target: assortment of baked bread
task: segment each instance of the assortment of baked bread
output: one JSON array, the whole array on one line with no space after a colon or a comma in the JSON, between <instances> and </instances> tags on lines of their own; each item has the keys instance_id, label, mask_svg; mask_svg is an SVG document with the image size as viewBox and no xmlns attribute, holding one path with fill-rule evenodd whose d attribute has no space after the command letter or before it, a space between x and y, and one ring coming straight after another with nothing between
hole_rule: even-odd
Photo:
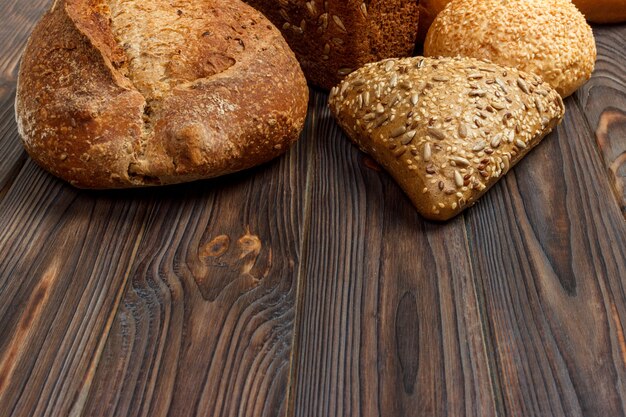
<instances>
[{"instance_id":1,"label":"assortment of baked bread","mask_svg":"<svg viewBox=\"0 0 626 417\"><path fill-rule=\"evenodd\" d=\"M302 132L309 94L306 82L330 90L330 109L351 140L386 168L425 218L447 220L475 202L563 119L563 99L590 78L596 58L595 41L582 13L568 0L245 0L194 0L173 3L167 0L57 0L34 30L25 52L19 74L16 107L18 127L26 149L36 163L79 188L120 188L177 183L218 176L258 165L285 152ZM594 21L607 22L622 19L609 5L622 0L574 0ZM418 39L424 39L424 57L412 57Z\"/></svg>"}]
</instances>

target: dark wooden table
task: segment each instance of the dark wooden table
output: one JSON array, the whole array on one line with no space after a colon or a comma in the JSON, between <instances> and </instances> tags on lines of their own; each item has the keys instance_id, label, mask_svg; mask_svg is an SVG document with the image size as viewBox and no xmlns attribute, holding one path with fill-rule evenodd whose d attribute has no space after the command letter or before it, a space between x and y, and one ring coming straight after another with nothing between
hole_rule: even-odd
<instances>
[{"instance_id":1,"label":"dark wooden table","mask_svg":"<svg viewBox=\"0 0 626 417\"><path fill-rule=\"evenodd\" d=\"M594 79L568 100L565 122L474 207L447 224L430 223L421 218L389 177L349 144L327 112L325 93L312 91L308 123L299 143L283 157L256 169L223 178L168 188L110 192L79 191L43 172L24 153L17 134L13 107L18 61L27 36L50 0L1 0L0 5L0 329L0 416L498 416L625 416L626 404L626 103L626 26L595 27L599 54Z\"/></svg>"}]
</instances>

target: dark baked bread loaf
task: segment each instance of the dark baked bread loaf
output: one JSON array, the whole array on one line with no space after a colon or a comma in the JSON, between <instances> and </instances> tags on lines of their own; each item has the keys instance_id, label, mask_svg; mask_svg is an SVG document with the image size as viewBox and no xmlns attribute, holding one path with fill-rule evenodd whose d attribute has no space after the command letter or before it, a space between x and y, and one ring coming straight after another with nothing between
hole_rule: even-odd
<instances>
[{"instance_id":1,"label":"dark baked bread loaf","mask_svg":"<svg viewBox=\"0 0 626 417\"><path fill-rule=\"evenodd\" d=\"M245 0L250 4L260 10L280 29L299 60L307 78L312 84L328 89L335 85L348 74L366 63L392 57L411 56L415 46L419 21L418 1L413 0Z\"/></svg>"},{"instance_id":2,"label":"dark baked bread loaf","mask_svg":"<svg viewBox=\"0 0 626 417\"><path fill-rule=\"evenodd\" d=\"M345 132L363 151L369 153L392 175L424 217L437 220L449 219L473 204L561 121L564 111L563 102L559 94L537 76L470 58L424 58L416 57L369 64L352 74L330 92L330 108Z\"/></svg>"},{"instance_id":3,"label":"dark baked bread loaf","mask_svg":"<svg viewBox=\"0 0 626 417\"><path fill-rule=\"evenodd\" d=\"M611 23L626 22L626 0L573 0L573 2L578 9L582 12L587 20L596 23Z\"/></svg>"},{"instance_id":4,"label":"dark baked bread loaf","mask_svg":"<svg viewBox=\"0 0 626 417\"><path fill-rule=\"evenodd\" d=\"M295 58L277 29L257 11L237 0L198 0L186 2L173 2L166 0L57 0L35 29L24 54L19 76L16 104L18 126L28 153L40 165L76 186L94 188L130 187L176 183L218 176L257 165L281 154L296 140L303 126L308 99L306 81Z\"/></svg>"}]
</instances>

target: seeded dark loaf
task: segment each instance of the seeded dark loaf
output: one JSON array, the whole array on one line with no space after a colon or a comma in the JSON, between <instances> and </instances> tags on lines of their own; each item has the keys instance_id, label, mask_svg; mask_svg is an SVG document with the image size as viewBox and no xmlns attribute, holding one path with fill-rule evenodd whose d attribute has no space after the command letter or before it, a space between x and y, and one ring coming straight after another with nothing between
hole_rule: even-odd
<instances>
[{"instance_id":1,"label":"seeded dark loaf","mask_svg":"<svg viewBox=\"0 0 626 417\"><path fill-rule=\"evenodd\" d=\"M294 56L277 29L257 11L238 0L196 0L175 5L167 0L57 0L34 30L25 52L19 74L16 104L18 127L27 151L38 164L77 187L94 188L116 188L177 183L218 176L254 166L280 155L297 139L305 118L308 98L306 81Z\"/></svg>"},{"instance_id":2,"label":"seeded dark loaf","mask_svg":"<svg viewBox=\"0 0 626 417\"><path fill-rule=\"evenodd\" d=\"M390 57L410 56L414 51L418 28L419 14L417 0L245 0L250 4L260 10L280 29L299 60L307 78L313 84L329 90L349 73L367 63Z\"/></svg>"},{"instance_id":3,"label":"seeded dark loaf","mask_svg":"<svg viewBox=\"0 0 626 417\"><path fill-rule=\"evenodd\" d=\"M576 6L584 15L587 20L596 23L611 23L626 22L626 0L573 0L573 2Z\"/></svg>"},{"instance_id":4,"label":"seeded dark loaf","mask_svg":"<svg viewBox=\"0 0 626 417\"><path fill-rule=\"evenodd\" d=\"M447 220L473 204L561 121L565 108L559 94L537 76L470 58L415 58L389 60L367 65L349 76L330 92L330 109L351 140L381 164L398 183L424 217L435 220Z\"/></svg>"}]
</instances>

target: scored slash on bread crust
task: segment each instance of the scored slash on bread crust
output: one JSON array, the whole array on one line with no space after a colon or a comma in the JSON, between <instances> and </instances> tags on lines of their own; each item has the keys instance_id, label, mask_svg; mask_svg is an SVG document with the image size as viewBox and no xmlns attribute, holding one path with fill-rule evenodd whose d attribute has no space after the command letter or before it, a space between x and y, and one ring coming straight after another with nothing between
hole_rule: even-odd
<instances>
[{"instance_id":1,"label":"scored slash on bread crust","mask_svg":"<svg viewBox=\"0 0 626 417\"><path fill-rule=\"evenodd\" d=\"M297 60L277 29L259 12L237 0L198 0L176 4L165 0L57 0L35 28L24 54L19 74L16 104L18 128L27 151L38 164L76 186L86 188L119 188L178 183L218 176L255 166L284 153L298 137L304 123L308 101L308 87Z\"/></svg>"},{"instance_id":2,"label":"scored slash on bread crust","mask_svg":"<svg viewBox=\"0 0 626 417\"><path fill-rule=\"evenodd\" d=\"M423 216L435 220L449 219L471 205L505 174L531 149L562 120L564 108L560 95L537 76L470 58L428 58L416 57L389 60L367 65L349 76L331 91L329 103L332 112L351 140L383 166L399 184Z\"/></svg>"},{"instance_id":3,"label":"scored slash on bread crust","mask_svg":"<svg viewBox=\"0 0 626 417\"><path fill-rule=\"evenodd\" d=\"M410 56L413 52L417 35L419 17L418 2L414 0L245 0L250 4L265 14L282 32L290 46L294 50L308 80L314 85L328 89L334 86L348 74L366 63L390 57Z\"/></svg>"}]
</instances>

